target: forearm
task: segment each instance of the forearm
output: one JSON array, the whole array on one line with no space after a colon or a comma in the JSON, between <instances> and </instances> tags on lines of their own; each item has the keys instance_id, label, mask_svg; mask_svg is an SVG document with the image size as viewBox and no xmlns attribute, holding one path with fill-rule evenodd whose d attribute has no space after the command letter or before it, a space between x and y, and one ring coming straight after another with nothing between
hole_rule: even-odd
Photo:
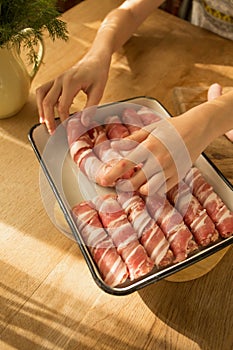
<instances>
[{"instance_id":1,"label":"forearm","mask_svg":"<svg viewBox=\"0 0 233 350\"><path fill-rule=\"evenodd\" d=\"M233 128L233 91L232 91L213 100L202 104L186 112L180 116L175 118L171 118L171 122L176 128L184 140L190 153L192 160L195 161L199 154L205 150L205 149L213 140L222 135L227 131Z\"/></svg>"},{"instance_id":2,"label":"forearm","mask_svg":"<svg viewBox=\"0 0 233 350\"><path fill-rule=\"evenodd\" d=\"M109 60L114 52L120 48L132 35L140 25L149 15L154 10L164 1L158 0L128 0L116 9L112 10L106 17L100 27L89 51L89 54L97 56L104 60L106 59Z\"/></svg>"},{"instance_id":3,"label":"forearm","mask_svg":"<svg viewBox=\"0 0 233 350\"><path fill-rule=\"evenodd\" d=\"M211 122L209 122L212 140L228 131L233 128L233 91L231 91L209 102L208 103L210 109L211 109L212 117L211 119L211 113L209 118Z\"/></svg>"},{"instance_id":4,"label":"forearm","mask_svg":"<svg viewBox=\"0 0 233 350\"><path fill-rule=\"evenodd\" d=\"M191 113L196 115L195 123L197 128L202 128L205 135L208 143L212 142L216 137L223 135L227 131L233 128L233 91L230 92L219 97L215 99L198 106L191 111Z\"/></svg>"}]
</instances>

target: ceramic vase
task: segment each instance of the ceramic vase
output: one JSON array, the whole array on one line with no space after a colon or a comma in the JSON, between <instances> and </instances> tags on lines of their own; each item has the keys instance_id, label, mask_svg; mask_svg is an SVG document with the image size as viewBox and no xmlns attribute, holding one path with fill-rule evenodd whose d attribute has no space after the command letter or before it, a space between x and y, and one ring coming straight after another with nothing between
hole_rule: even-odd
<instances>
[{"instance_id":1,"label":"ceramic vase","mask_svg":"<svg viewBox=\"0 0 233 350\"><path fill-rule=\"evenodd\" d=\"M38 60L37 66L34 64L31 69L31 71L29 71L21 57L20 52L20 46L15 45L10 48L0 48L0 119L11 117L21 110L28 98L29 93L30 89L31 83L37 72L43 57L44 48L43 41L38 41L37 62ZM26 29L23 31L30 31L30 28Z\"/></svg>"}]
</instances>

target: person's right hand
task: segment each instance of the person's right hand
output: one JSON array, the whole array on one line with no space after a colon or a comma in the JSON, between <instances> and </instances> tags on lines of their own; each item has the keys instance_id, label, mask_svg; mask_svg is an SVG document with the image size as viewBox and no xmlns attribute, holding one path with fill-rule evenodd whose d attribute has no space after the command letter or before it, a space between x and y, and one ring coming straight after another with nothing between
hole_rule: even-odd
<instances>
[{"instance_id":1,"label":"person's right hand","mask_svg":"<svg viewBox=\"0 0 233 350\"><path fill-rule=\"evenodd\" d=\"M109 186L117 182L117 190L122 191L138 191L143 195L147 196L156 192L160 193L164 193L168 191L181 180L198 157L213 140L228 130L232 128L233 122L232 108L233 104L233 91L225 94L221 95L221 85L215 84L210 87L208 95L208 101L197 106L176 117L153 123L143 128L138 130L131 135L114 144L115 149L121 152L127 150L129 151L126 156L117 163L106 173L102 177L102 185ZM130 179L117 181L127 172L134 168L136 164L141 166L138 169Z\"/></svg>"},{"instance_id":2,"label":"person's right hand","mask_svg":"<svg viewBox=\"0 0 233 350\"><path fill-rule=\"evenodd\" d=\"M211 85L208 91L208 101L214 100L215 99L222 95L222 87L217 83ZM225 133L225 135L231 142L233 142L233 129L232 129Z\"/></svg>"},{"instance_id":3,"label":"person's right hand","mask_svg":"<svg viewBox=\"0 0 233 350\"><path fill-rule=\"evenodd\" d=\"M62 121L69 117L69 110L76 95L82 90L87 96L86 104L85 107L96 105L99 103L103 94L107 80L110 63L110 58L104 64L99 57L88 53L84 58L57 78L42 85L36 91L37 104L41 123L45 123L50 134L52 134L55 130L55 108L57 111L58 115Z\"/></svg>"}]
</instances>

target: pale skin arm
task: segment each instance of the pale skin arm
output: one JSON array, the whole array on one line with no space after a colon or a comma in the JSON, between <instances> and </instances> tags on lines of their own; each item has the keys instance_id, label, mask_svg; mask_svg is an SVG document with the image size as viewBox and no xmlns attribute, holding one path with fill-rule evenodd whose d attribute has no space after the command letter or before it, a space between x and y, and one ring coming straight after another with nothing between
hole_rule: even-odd
<instances>
[{"instance_id":1,"label":"pale skin arm","mask_svg":"<svg viewBox=\"0 0 233 350\"><path fill-rule=\"evenodd\" d=\"M197 158L214 139L233 129L233 91L226 94L210 100L192 109L177 117L168 119L175 128L185 144L193 164ZM163 185L162 191L170 189L180 180L177 175L176 166L166 147L155 137L151 134L142 129L127 138L129 138L139 143L138 147L138 156L142 150L141 145L148 149L150 153L152 153L163 169L163 178L167 181ZM142 169L129 180L120 183L117 189L130 190L139 190L143 195L147 195L156 188L149 188L147 179ZM115 182L118 178L135 165L127 159L123 159L106 174L103 179L103 185L106 186ZM153 186L157 186L158 192L161 184L153 182ZM156 164L154 174L157 174ZM159 181L161 181L161 175Z\"/></svg>"},{"instance_id":2,"label":"pale skin arm","mask_svg":"<svg viewBox=\"0 0 233 350\"><path fill-rule=\"evenodd\" d=\"M82 90L87 95L86 106L98 105L102 97L108 77L109 70L113 53L117 50L129 39L139 26L149 15L154 10L164 2L160 0L127 0L119 7L110 12L106 17L99 29L92 45L90 49L84 57L72 67L55 79L44 84L36 90L37 104L40 118L40 122L45 123L50 133L53 133L55 129L55 108L57 109L58 115L62 121L69 117L69 110L76 95Z\"/></svg>"}]
</instances>

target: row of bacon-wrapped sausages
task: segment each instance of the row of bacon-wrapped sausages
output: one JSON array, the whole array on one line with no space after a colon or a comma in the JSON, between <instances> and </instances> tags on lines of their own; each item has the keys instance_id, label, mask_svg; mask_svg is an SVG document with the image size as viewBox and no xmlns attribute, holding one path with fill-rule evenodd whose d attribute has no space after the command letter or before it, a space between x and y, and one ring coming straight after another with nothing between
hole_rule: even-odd
<instances>
[{"instance_id":1,"label":"row of bacon-wrapped sausages","mask_svg":"<svg viewBox=\"0 0 233 350\"><path fill-rule=\"evenodd\" d=\"M72 211L77 226L97 265L105 283L111 286L119 285L127 279L134 280L147 274L154 268L160 269L184 260L191 254L208 245L233 234L233 215L207 182L197 168L193 168L182 183L180 192L177 184L166 196L154 195L143 199L138 193L121 192L117 195L113 193L105 196L98 196L91 201L85 201L76 205ZM191 177L192 183L188 182Z\"/></svg>"},{"instance_id":2,"label":"row of bacon-wrapped sausages","mask_svg":"<svg viewBox=\"0 0 233 350\"><path fill-rule=\"evenodd\" d=\"M78 228L97 265L105 283L111 286L116 286L123 283L128 279L132 281L149 273L155 268L159 269L184 260L191 254L201 248L232 235L233 231L233 215L196 167L192 167L180 183L174 187L164 196L157 194L144 198L137 193L120 192L104 196L98 196L91 201L85 201L78 204L73 208L72 212ZM146 107L142 107L137 111L132 108L126 108L120 117L115 115L107 117L103 126L94 121L89 128L82 126L80 114L68 119L67 128L67 134L71 157L83 173L92 181L101 185L102 175L114 164L122 158L122 154L111 146L112 140L120 139L133 133L144 126L156 122L162 118ZM124 179L132 176L132 170L124 175Z\"/></svg>"}]
</instances>

